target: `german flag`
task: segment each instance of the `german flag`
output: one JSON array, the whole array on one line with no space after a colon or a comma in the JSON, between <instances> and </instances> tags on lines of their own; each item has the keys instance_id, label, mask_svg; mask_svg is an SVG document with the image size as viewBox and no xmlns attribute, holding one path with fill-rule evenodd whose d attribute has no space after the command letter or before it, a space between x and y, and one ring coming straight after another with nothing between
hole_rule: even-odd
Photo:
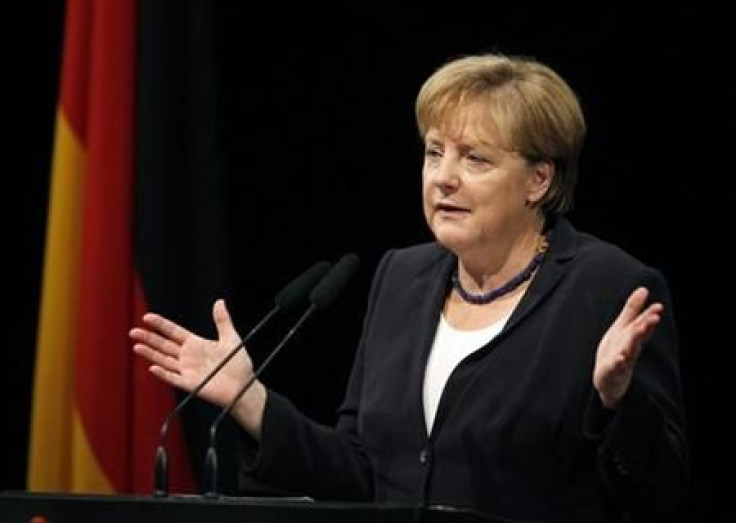
<instances>
[{"instance_id":1,"label":"german flag","mask_svg":"<svg viewBox=\"0 0 736 523\"><path fill-rule=\"evenodd\" d=\"M143 194L155 199L146 189L161 183L142 179L153 170L140 168L138 129L142 121L139 90L157 85L158 77L145 77L138 64L141 15L136 0L67 0L60 85L55 132L41 302L38 329L29 451L28 489L33 491L149 493L153 490L153 466L160 425L176 401L174 391L148 374L145 362L133 354L127 332L151 306L150 294L165 295L164 287L151 283L161 262L147 263L148 273L140 267L146 257L156 255L147 247L161 238L150 224L152 207L137 200ZM195 488L182 428L175 420L168 438L172 490L187 492ZM147 166L152 163L157 147L149 142ZM158 223L180 223L174 217L158 217ZM147 16L149 25L161 19ZM163 74L149 68L150 74Z\"/></svg>"}]
</instances>

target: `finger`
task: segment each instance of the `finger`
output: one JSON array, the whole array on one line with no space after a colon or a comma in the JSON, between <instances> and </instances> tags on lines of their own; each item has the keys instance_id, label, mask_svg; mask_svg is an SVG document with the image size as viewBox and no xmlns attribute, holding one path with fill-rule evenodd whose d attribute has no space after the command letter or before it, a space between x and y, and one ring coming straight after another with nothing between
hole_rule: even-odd
<instances>
[{"instance_id":1,"label":"finger","mask_svg":"<svg viewBox=\"0 0 736 523\"><path fill-rule=\"evenodd\" d=\"M154 332L139 328L133 328L129 334L133 340L146 345L158 351L162 352L171 356L178 357L180 352L180 345Z\"/></svg>"},{"instance_id":2,"label":"finger","mask_svg":"<svg viewBox=\"0 0 736 523\"><path fill-rule=\"evenodd\" d=\"M628 365L636 361L646 341L651 335L661 319L662 305L657 303L651 305L643 312L628 326L623 337L622 344L622 350L618 353L623 359L624 363Z\"/></svg>"},{"instance_id":3,"label":"finger","mask_svg":"<svg viewBox=\"0 0 736 523\"><path fill-rule=\"evenodd\" d=\"M639 287L630 294L619 315L614 322L613 325L617 327L622 328L631 323L637 316L640 312L646 300L649 293L645 287Z\"/></svg>"},{"instance_id":4,"label":"finger","mask_svg":"<svg viewBox=\"0 0 736 523\"><path fill-rule=\"evenodd\" d=\"M134 352L144 357L154 364L170 372L176 373L180 373L180 366L178 360L175 358L164 354L142 343L136 343L133 347Z\"/></svg>"},{"instance_id":5,"label":"finger","mask_svg":"<svg viewBox=\"0 0 736 523\"><path fill-rule=\"evenodd\" d=\"M213 304L213 317L218 333L220 339L227 339L238 338L238 335L234 327L230 316L225 304L224 300L220 299Z\"/></svg>"},{"instance_id":6,"label":"finger","mask_svg":"<svg viewBox=\"0 0 736 523\"><path fill-rule=\"evenodd\" d=\"M661 320L663 310L663 306L657 303L652 305L638 317L632 329L634 342L641 344L649 338Z\"/></svg>"},{"instance_id":7,"label":"finger","mask_svg":"<svg viewBox=\"0 0 736 523\"><path fill-rule=\"evenodd\" d=\"M143 316L143 321L152 328L166 337L180 344L184 343L186 338L192 335L191 332L174 322L155 313L148 313Z\"/></svg>"},{"instance_id":8,"label":"finger","mask_svg":"<svg viewBox=\"0 0 736 523\"><path fill-rule=\"evenodd\" d=\"M181 375L177 373L164 368L157 365L152 365L148 368L150 372L160 379L169 384L182 389L187 390L186 385Z\"/></svg>"}]
</instances>

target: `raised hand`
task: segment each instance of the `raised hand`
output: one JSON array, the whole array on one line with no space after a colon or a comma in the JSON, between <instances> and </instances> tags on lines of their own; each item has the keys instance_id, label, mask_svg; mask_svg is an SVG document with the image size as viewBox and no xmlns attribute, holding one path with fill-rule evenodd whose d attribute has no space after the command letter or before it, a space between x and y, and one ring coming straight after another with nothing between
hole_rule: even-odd
<instances>
[{"instance_id":1,"label":"raised hand","mask_svg":"<svg viewBox=\"0 0 736 523\"><path fill-rule=\"evenodd\" d=\"M643 309L650 291L645 288L639 287L631 293L619 315L606 332L598 346L593 377L593 384L599 395L604 406L608 408L615 408L628 389L643 344L653 331L661 318L664 306L660 303L654 303Z\"/></svg>"},{"instance_id":2,"label":"raised hand","mask_svg":"<svg viewBox=\"0 0 736 523\"><path fill-rule=\"evenodd\" d=\"M151 313L144 315L143 322L147 328L135 328L130 331L130 336L135 342L133 350L151 362L150 371L163 381L187 391L193 390L204 378L241 340L233 325L223 300L217 300L213 307L213 316L218 334L218 341L206 339L157 314ZM211 380L200 392L199 396L206 400L221 406L228 404L245 382L253 376L252 362L244 347Z\"/></svg>"}]
</instances>

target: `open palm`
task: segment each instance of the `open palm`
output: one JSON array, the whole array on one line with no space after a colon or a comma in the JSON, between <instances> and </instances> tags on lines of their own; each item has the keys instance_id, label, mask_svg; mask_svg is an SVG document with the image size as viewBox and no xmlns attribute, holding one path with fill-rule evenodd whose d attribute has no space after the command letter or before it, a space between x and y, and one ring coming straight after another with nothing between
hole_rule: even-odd
<instances>
[{"instance_id":1,"label":"open palm","mask_svg":"<svg viewBox=\"0 0 736 523\"><path fill-rule=\"evenodd\" d=\"M151 362L150 371L165 382L187 391L193 390L223 358L242 340L234 327L223 300L217 300L213 307L213 316L218 333L218 340L206 339L155 313L148 313L142 318L145 326L132 329L129 336L135 341L133 350ZM201 398L221 406L228 404L246 381L253 375L252 362L244 347L212 379L198 394Z\"/></svg>"},{"instance_id":2,"label":"open palm","mask_svg":"<svg viewBox=\"0 0 736 523\"><path fill-rule=\"evenodd\" d=\"M639 287L631 293L619 315L606 332L598 346L593 377L593 383L604 405L609 408L615 408L628 389L631 382L636 364L644 342L651 335L661 318L664 306L660 303L654 303L643 309L649 293L645 287Z\"/></svg>"}]
</instances>

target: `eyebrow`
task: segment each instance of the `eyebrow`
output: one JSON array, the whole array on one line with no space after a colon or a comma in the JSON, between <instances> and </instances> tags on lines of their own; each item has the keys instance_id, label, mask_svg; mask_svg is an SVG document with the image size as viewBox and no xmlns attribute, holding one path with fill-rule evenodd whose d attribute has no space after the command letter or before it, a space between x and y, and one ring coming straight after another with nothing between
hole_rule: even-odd
<instances>
[{"instance_id":1,"label":"eyebrow","mask_svg":"<svg viewBox=\"0 0 736 523\"><path fill-rule=\"evenodd\" d=\"M504 152L514 152L511 150L503 147L497 144L485 141L478 141L475 143L470 144L466 142L462 141L460 142L456 142L460 152L465 153L469 151L479 149L490 154L500 154ZM430 136L430 132L425 135L425 146L442 145L443 139L436 136Z\"/></svg>"}]
</instances>

